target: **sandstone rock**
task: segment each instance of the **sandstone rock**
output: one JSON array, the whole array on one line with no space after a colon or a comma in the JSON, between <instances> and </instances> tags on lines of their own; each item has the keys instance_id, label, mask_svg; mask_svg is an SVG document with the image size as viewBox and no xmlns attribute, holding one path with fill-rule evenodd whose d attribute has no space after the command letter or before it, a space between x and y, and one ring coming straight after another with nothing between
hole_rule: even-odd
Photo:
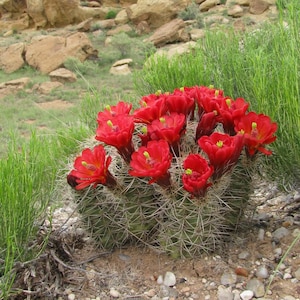
<instances>
[{"instance_id":1,"label":"sandstone rock","mask_svg":"<svg viewBox=\"0 0 300 300\"><path fill-rule=\"evenodd\" d=\"M146 34L151 32L151 30L147 22L145 21L141 21L136 27L136 33L139 35Z\"/></svg>"},{"instance_id":2,"label":"sandstone rock","mask_svg":"<svg viewBox=\"0 0 300 300\"><path fill-rule=\"evenodd\" d=\"M115 25L116 27L116 23L114 19L108 19L106 20L100 20L93 23L95 24L93 25L98 26L103 29L110 29L114 27Z\"/></svg>"},{"instance_id":3,"label":"sandstone rock","mask_svg":"<svg viewBox=\"0 0 300 300\"><path fill-rule=\"evenodd\" d=\"M207 11L213 7L219 4L220 4L220 0L207 0L205 1L199 5L199 8L201 12L203 12Z\"/></svg>"},{"instance_id":4,"label":"sandstone rock","mask_svg":"<svg viewBox=\"0 0 300 300\"><path fill-rule=\"evenodd\" d=\"M93 19L94 18L90 18L86 20L85 20L77 25L76 27L77 31L83 32L87 32L90 31Z\"/></svg>"},{"instance_id":5,"label":"sandstone rock","mask_svg":"<svg viewBox=\"0 0 300 300\"><path fill-rule=\"evenodd\" d=\"M234 18L240 17L242 16L244 12L243 8L239 5L235 5L229 8L227 13L228 13L229 16L236 17Z\"/></svg>"},{"instance_id":6,"label":"sandstone rock","mask_svg":"<svg viewBox=\"0 0 300 300\"><path fill-rule=\"evenodd\" d=\"M154 32L147 40L148 41L153 43L156 47L160 47L168 43L176 42L185 41L180 35L181 33L181 36L183 32L181 31L185 26L185 22L181 19L175 19L170 22L166 24L163 25Z\"/></svg>"},{"instance_id":7,"label":"sandstone rock","mask_svg":"<svg viewBox=\"0 0 300 300\"><path fill-rule=\"evenodd\" d=\"M107 32L108 37L109 36L117 34L123 32L131 32L133 30L130 25L126 24L118 26L117 27L112 29Z\"/></svg>"},{"instance_id":8,"label":"sandstone rock","mask_svg":"<svg viewBox=\"0 0 300 300\"><path fill-rule=\"evenodd\" d=\"M127 13L125 9L122 10L116 15L115 20L114 18L116 24L120 25L121 24L126 24L129 20Z\"/></svg>"},{"instance_id":9,"label":"sandstone rock","mask_svg":"<svg viewBox=\"0 0 300 300\"><path fill-rule=\"evenodd\" d=\"M131 71L129 67L129 64L132 63L132 59L128 58L126 59L124 59L116 61L112 66L110 70L110 73L114 75L126 75L131 73Z\"/></svg>"},{"instance_id":10,"label":"sandstone rock","mask_svg":"<svg viewBox=\"0 0 300 300\"><path fill-rule=\"evenodd\" d=\"M44 13L44 6L42 1L38 0L27 0L27 12L34 22L36 28L41 28L46 26L47 24L47 18L45 14Z\"/></svg>"},{"instance_id":11,"label":"sandstone rock","mask_svg":"<svg viewBox=\"0 0 300 300\"><path fill-rule=\"evenodd\" d=\"M64 85L60 82L56 81L51 82L47 81L49 82L44 82L40 84L32 88L35 89L42 94L48 94L53 90L59 87L63 86Z\"/></svg>"},{"instance_id":12,"label":"sandstone rock","mask_svg":"<svg viewBox=\"0 0 300 300\"><path fill-rule=\"evenodd\" d=\"M15 93L19 90L24 89L25 86L30 82L30 78L26 77L25 77L14 80L8 81L9 82L0 83L0 98L4 97L9 94L14 93Z\"/></svg>"},{"instance_id":13,"label":"sandstone rock","mask_svg":"<svg viewBox=\"0 0 300 300\"><path fill-rule=\"evenodd\" d=\"M197 29L195 28L191 30L190 33L191 40L196 41L204 37L205 35L205 30L201 29Z\"/></svg>"},{"instance_id":14,"label":"sandstone rock","mask_svg":"<svg viewBox=\"0 0 300 300\"><path fill-rule=\"evenodd\" d=\"M0 48L0 69L7 73L11 73L17 70L23 66L25 62L24 63L23 55L25 47L25 43L17 43L9 46Z\"/></svg>"},{"instance_id":15,"label":"sandstone rock","mask_svg":"<svg viewBox=\"0 0 300 300\"><path fill-rule=\"evenodd\" d=\"M178 12L184 10L191 1L189 0L138 0L136 4L134 4L127 8L127 13L130 20L136 25L142 21L146 21L149 25L152 30L158 28L164 24L168 23L177 16Z\"/></svg>"},{"instance_id":16,"label":"sandstone rock","mask_svg":"<svg viewBox=\"0 0 300 300\"><path fill-rule=\"evenodd\" d=\"M67 69L63 68L59 68L49 73L49 74L51 81L59 82L62 83L71 82L75 82L77 79L76 75L74 73Z\"/></svg>"},{"instance_id":17,"label":"sandstone rock","mask_svg":"<svg viewBox=\"0 0 300 300\"><path fill-rule=\"evenodd\" d=\"M87 6L90 7L101 7L101 4L96 1L89 1Z\"/></svg>"},{"instance_id":18,"label":"sandstone rock","mask_svg":"<svg viewBox=\"0 0 300 300\"><path fill-rule=\"evenodd\" d=\"M250 13L255 15L259 15L266 11L269 7L270 4L264 0L250 0L249 7L249 11Z\"/></svg>"},{"instance_id":19,"label":"sandstone rock","mask_svg":"<svg viewBox=\"0 0 300 300\"><path fill-rule=\"evenodd\" d=\"M77 58L81 61L85 60L89 57L97 54L97 50L94 49L91 43L86 34L82 33L76 33L66 37L68 38L57 36L40 36L33 38L30 44L26 47L26 51L25 58L27 63L31 66L46 74L60 67L68 57L73 57Z\"/></svg>"}]
</instances>

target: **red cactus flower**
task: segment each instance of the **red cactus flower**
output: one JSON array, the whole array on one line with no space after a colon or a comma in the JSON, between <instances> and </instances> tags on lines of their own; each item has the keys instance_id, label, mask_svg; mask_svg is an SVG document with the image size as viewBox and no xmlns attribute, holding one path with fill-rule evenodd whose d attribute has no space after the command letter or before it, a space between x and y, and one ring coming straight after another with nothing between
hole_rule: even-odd
<instances>
[{"instance_id":1,"label":"red cactus flower","mask_svg":"<svg viewBox=\"0 0 300 300\"><path fill-rule=\"evenodd\" d=\"M143 97L141 101L140 102L141 106L140 108L135 110L133 114L136 123L143 123L148 124L152 122L154 120L159 118L166 113L168 108L165 99L165 95L161 95L156 97L153 96Z\"/></svg>"},{"instance_id":2,"label":"red cactus flower","mask_svg":"<svg viewBox=\"0 0 300 300\"><path fill-rule=\"evenodd\" d=\"M211 167L206 160L202 156L198 154L190 154L185 160L183 165L185 170L184 174L182 176L183 185L184 189L188 191L192 196L197 197L202 197L205 195L207 188L212 184L207 182L209 178L210 178L214 171L213 165Z\"/></svg>"},{"instance_id":3,"label":"red cactus flower","mask_svg":"<svg viewBox=\"0 0 300 300\"><path fill-rule=\"evenodd\" d=\"M108 168L112 160L110 156L106 157L106 153L104 147L101 145L96 145L92 150L88 148L83 150L81 156L76 157L74 164L74 169L68 174L67 179L68 183L77 190L80 190L92 184L94 188L99 184L105 185L112 188L116 185L116 181L112 175L109 171Z\"/></svg>"},{"instance_id":4,"label":"red cactus flower","mask_svg":"<svg viewBox=\"0 0 300 300\"><path fill-rule=\"evenodd\" d=\"M134 151L134 147L132 141L132 137L135 126L134 125L133 117L126 115L118 115L113 117L105 122L99 122L98 127L96 131L96 140L98 140L109 145L116 147L119 153L124 159L124 160L129 163L131 155Z\"/></svg>"},{"instance_id":5,"label":"red cactus flower","mask_svg":"<svg viewBox=\"0 0 300 300\"><path fill-rule=\"evenodd\" d=\"M223 128L225 132L231 135L235 135L234 126L234 120L238 119L245 115L246 112L249 106L249 102L248 104L243 98L238 98L235 100L233 100L227 97L225 97L218 100L219 106L219 112L218 121L222 123L223 124Z\"/></svg>"},{"instance_id":6,"label":"red cactus flower","mask_svg":"<svg viewBox=\"0 0 300 300\"><path fill-rule=\"evenodd\" d=\"M186 124L186 120L185 115L176 113L172 113L169 115L165 115L155 120L147 126L147 131L149 136L151 140L159 140L161 139L167 141L174 151L177 156L178 152L178 148L181 136L185 132Z\"/></svg>"},{"instance_id":7,"label":"red cactus flower","mask_svg":"<svg viewBox=\"0 0 300 300\"><path fill-rule=\"evenodd\" d=\"M170 174L168 170L171 164L172 157L170 153L168 142L161 140L157 141L148 141L147 147L143 146L138 149L139 150L132 154L132 158L130 164L131 170L129 170L129 175L137 177L150 177L151 179L149 183L155 182L160 185L166 187L170 186Z\"/></svg>"},{"instance_id":8,"label":"red cactus flower","mask_svg":"<svg viewBox=\"0 0 300 300\"><path fill-rule=\"evenodd\" d=\"M216 132L208 136L203 136L198 140L198 144L207 155L211 164L214 168L215 172L214 175L214 179L218 178L231 169L232 167L237 161L244 145L243 140L243 135L239 134L235 136L230 136L227 134Z\"/></svg>"},{"instance_id":9,"label":"red cactus flower","mask_svg":"<svg viewBox=\"0 0 300 300\"><path fill-rule=\"evenodd\" d=\"M263 114L256 114L255 112L251 112L246 115L235 121L235 130L240 133L244 135L244 139L247 153L249 156L253 156L255 154L259 151L267 155L271 155L272 151L265 149L264 145L272 143L277 139L274 135L277 129L277 124L271 121L270 117Z\"/></svg>"},{"instance_id":10,"label":"red cactus flower","mask_svg":"<svg viewBox=\"0 0 300 300\"><path fill-rule=\"evenodd\" d=\"M217 123L217 119L218 113L215 109L215 111L204 113L201 117L200 121L199 121L196 129L196 133L195 140L197 141L200 137L205 135L209 135L213 132L216 127Z\"/></svg>"},{"instance_id":11,"label":"red cactus flower","mask_svg":"<svg viewBox=\"0 0 300 300\"><path fill-rule=\"evenodd\" d=\"M167 104L169 112L174 112L184 114L188 119L188 117L194 115L195 103L194 99L190 97L186 94L182 93L181 95L177 94L169 95L166 99Z\"/></svg>"},{"instance_id":12,"label":"red cactus flower","mask_svg":"<svg viewBox=\"0 0 300 300\"><path fill-rule=\"evenodd\" d=\"M97 122L105 122L113 117L117 116L118 115L127 115L129 114L132 107L132 104L121 101L114 106L106 106L104 110L98 113Z\"/></svg>"}]
</instances>

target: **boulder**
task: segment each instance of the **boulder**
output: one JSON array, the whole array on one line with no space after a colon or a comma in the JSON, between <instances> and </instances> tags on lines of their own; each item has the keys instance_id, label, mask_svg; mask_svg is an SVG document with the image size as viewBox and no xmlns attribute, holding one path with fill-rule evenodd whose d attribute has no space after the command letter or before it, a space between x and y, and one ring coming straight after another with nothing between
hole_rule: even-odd
<instances>
[{"instance_id":1,"label":"boulder","mask_svg":"<svg viewBox=\"0 0 300 300\"><path fill-rule=\"evenodd\" d=\"M137 3L132 5L127 8L127 14L130 20L136 25L145 20L150 26L151 30L156 29L165 24L169 22L176 17L178 13L186 8L192 1L190 0L138 0Z\"/></svg>"},{"instance_id":2,"label":"boulder","mask_svg":"<svg viewBox=\"0 0 300 300\"><path fill-rule=\"evenodd\" d=\"M203 2L199 5L199 8L201 12L205 12L219 4L220 4L220 0L207 0Z\"/></svg>"},{"instance_id":3,"label":"boulder","mask_svg":"<svg viewBox=\"0 0 300 300\"><path fill-rule=\"evenodd\" d=\"M58 88L63 86L64 85L60 82L56 81L48 81L46 82L40 83L33 87L33 90L37 90L39 93L43 94L47 94L51 93L51 91Z\"/></svg>"},{"instance_id":4,"label":"boulder","mask_svg":"<svg viewBox=\"0 0 300 300\"><path fill-rule=\"evenodd\" d=\"M255 15L259 15L263 13L268 9L270 5L267 1L261 0L250 0L249 7L249 11L250 13Z\"/></svg>"},{"instance_id":5,"label":"boulder","mask_svg":"<svg viewBox=\"0 0 300 300\"><path fill-rule=\"evenodd\" d=\"M97 54L97 50L94 49L90 41L85 33L78 32L67 37L55 36L43 36L45 35L34 37L31 42L26 48L25 59L28 64L33 67L37 69L44 74L50 73L52 71L62 66L65 60L70 57L74 57L79 59L80 61L84 61L88 58Z\"/></svg>"},{"instance_id":6,"label":"boulder","mask_svg":"<svg viewBox=\"0 0 300 300\"><path fill-rule=\"evenodd\" d=\"M49 73L49 76L52 82L58 82L63 84L67 82L73 82L77 81L77 77L74 73L69 70L65 68L59 68Z\"/></svg>"},{"instance_id":7,"label":"boulder","mask_svg":"<svg viewBox=\"0 0 300 300\"><path fill-rule=\"evenodd\" d=\"M123 60L116 61L112 66L110 70L110 73L114 75L127 75L131 73L131 71L129 67L129 64L132 63L132 59L121 59Z\"/></svg>"},{"instance_id":8,"label":"boulder","mask_svg":"<svg viewBox=\"0 0 300 300\"><path fill-rule=\"evenodd\" d=\"M14 80L8 81L9 82L0 83L0 98L2 98L9 94L14 93L25 88L28 83L30 82L30 78L26 77L25 77Z\"/></svg>"},{"instance_id":9,"label":"boulder","mask_svg":"<svg viewBox=\"0 0 300 300\"><path fill-rule=\"evenodd\" d=\"M25 44L23 43L17 43L11 45L7 47L1 47L0 50L0 69L1 69L6 73L11 73L17 70L22 67L25 63L23 56L25 48Z\"/></svg>"},{"instance_id":10,"label":"boulder","mask_svg":"<svg viewBox=\"0 0 300 300\"><path fill-rule=\"evenodd\" d=\"M148 42L152 42L156 47L160 47L165 45L169 43L178 42L182 42L182 41L186 42L189 40L189 36L185 30L185 22L181 19L177 18L168 23L163 25L156 30L147 40Z\"/></svg>"}]
</instances>

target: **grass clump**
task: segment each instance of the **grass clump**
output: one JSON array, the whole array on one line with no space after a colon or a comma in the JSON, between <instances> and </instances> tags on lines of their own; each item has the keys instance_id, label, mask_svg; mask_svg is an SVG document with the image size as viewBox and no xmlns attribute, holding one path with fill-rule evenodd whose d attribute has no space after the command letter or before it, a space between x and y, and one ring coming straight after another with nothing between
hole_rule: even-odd
<instances>
[{"instance_id":1,"label":"grass clump","mask_svg":"<svg viewBox=\"0 0 300 300\"><path fill-rule=\"evenodd\" d=\"M240 34L233 32L213 31L207 32L204 40L199 43L195 50L188 54L169 59L165 56L150 58L142 71L138 72L134 75L135 87L141 95L154 92L157 90L170 91L177 86L212 85L226 91L229 96L235 98L243 96L251 104L251 109L268 115L278 124L277 141L273 144L274 155L267 161L270 165L269 174L274 177L279 177L292 183L299 177L300 161L299 153L300 149L300 101L299 97L300 93L299 77L300 71L300 57L297 50L300 40L299 30L300 24L300 18L299 1L292 0L286 10L280 10L279 21L274 24L267 24L260 29L251 32Z\"/></svg>"}]
</instances>

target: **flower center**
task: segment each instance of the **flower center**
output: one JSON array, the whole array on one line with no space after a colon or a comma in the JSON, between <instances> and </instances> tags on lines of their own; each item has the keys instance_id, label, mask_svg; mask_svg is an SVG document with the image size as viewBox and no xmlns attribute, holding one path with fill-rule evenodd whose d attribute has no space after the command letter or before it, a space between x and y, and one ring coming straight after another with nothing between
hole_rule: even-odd
<instances>
[{"instance_id":1,"label":"flower center","mask_svg":"<svg viewBox=\"0 0 300 300\"><path fill-rule=\"evenodd\" d=\"M223 146L223 141L219 140L216 144L218 148L222 148Z\"/></svg>"},{"instance_id":2,"label":"flower center","mask_svg":"<svg viewBox=\"0 0 300 300\"><path fill-rule=\"evenodd\" d=\"M185 174L188 175L192 175L193 172L191 168L190 170L189 168L185 170Z\"/></svg>"}]
</instances>

